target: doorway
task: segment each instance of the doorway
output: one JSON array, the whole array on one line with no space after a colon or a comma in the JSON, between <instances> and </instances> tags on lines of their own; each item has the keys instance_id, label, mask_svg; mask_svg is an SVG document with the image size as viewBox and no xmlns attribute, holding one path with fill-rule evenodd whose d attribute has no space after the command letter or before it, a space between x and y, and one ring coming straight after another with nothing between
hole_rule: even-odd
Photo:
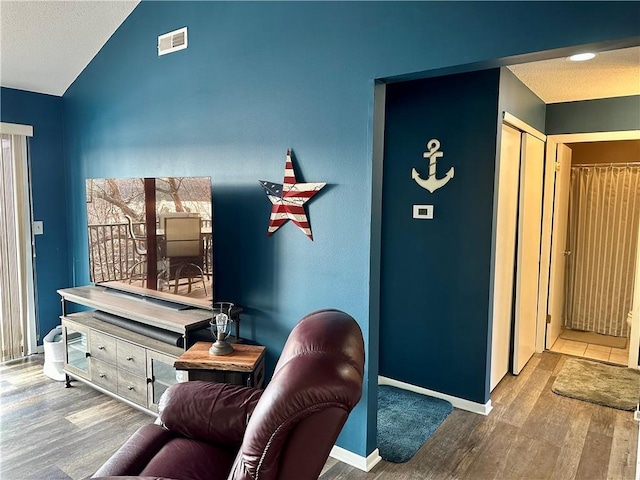
<instances>
[{"instance_id":1,"label":"doorway","mask_svg":"<svg viewBox=\"0 0 640 480\"><path fill-rule=\"evenodd\" d=\"M558 165L548 174L555 175L555 185L552 226L549 235L543 237L543 244L551 250L550 258L548 304L549 323L538 325L538 335L542 340L538 350L549 349L570 354L616 363L624 364L637 369L638 361L639 330L637 314L633 315L638 308L638 300L629 300L632 306L629 317L630 323L630 333L625 349L611 350L606 360L603 353L595 353L593 348L588 352L589 344L583 342L562 345L561 333L566 326L565 314L567 310L565 297L567 280L565 276L567 271L566 264L567 258L575 262L570 256L574 254L567 246L565 234L567 230L567 214L566 207L570 183L566 176L567 166L562 152L574 145L586 142L602 142L640 140L640 131L629 131L625 132L594 133L548 136L547 159L548 165ZM635 276L635 287L631 286L637 292L640 274L640 262L636 261L640 241L636 240L636 252L630 262L632 266L631 275ZM545 218L546 222L551 222L550 218ZM623 351L624 358L620 358Z\"/></svg>"}]
</instances>

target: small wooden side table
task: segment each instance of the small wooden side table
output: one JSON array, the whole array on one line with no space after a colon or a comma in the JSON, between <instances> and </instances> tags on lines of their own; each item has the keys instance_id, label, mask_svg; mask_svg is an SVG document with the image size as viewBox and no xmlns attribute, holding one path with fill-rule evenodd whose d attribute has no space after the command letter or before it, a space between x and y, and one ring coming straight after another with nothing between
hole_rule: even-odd
<instances>
[{"instance_id":1,"label":"small wooden side table","mask_svg":"<svg viewBox=\"0 0 640 480\"><path fill-rule=\"evenodd\" d=\"M237 343L233 344L234 351L228 355L220 356L213 355L208 352L212 342L197 342L174 362L174 369L188 371L189 381L197 380L242 385L250 387L261 388L264 381L264 360L266 347Z\"/></svg>"}]
</instances>

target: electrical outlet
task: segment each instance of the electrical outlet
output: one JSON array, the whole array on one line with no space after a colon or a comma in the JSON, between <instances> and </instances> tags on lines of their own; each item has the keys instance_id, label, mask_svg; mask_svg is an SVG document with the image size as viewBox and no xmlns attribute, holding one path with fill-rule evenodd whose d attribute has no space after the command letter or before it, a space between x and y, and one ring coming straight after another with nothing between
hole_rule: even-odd
<instances>
[{"instance_id":1,"label":"electrical outlet","mask_svg":"<svg viewBox=\"0 0 640 480\"><path fill-rule=\"evenodd\" d=\"M34 221L32 227L34 236L35 235L42 235L43 233L43 221Z\"/></svg>"}]
</instances>

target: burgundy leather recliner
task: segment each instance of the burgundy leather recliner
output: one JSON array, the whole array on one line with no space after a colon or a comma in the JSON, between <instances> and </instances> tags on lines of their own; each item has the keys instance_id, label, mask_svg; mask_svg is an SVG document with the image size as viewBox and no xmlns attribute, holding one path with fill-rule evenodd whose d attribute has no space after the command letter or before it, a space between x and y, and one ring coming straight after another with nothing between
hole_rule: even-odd
<instances>
[{"instance_id":1,"label":"burgundy leather recliner","mask_svg":"<svg viewBox=\"0 0 640 480\"><path fill-rule=\"evenodd\" d=\"M141 427L92 477L120 477L219 480L316 480L349 414L361 397L364 368L364 347L362 333L356 321L345 313L335 310L321 310L305 316L291 332L276 366L272 379L264 390L234 385L196 381L177 384L167 389L160 402L157 422Z\"/></svg>"}]
</instances>

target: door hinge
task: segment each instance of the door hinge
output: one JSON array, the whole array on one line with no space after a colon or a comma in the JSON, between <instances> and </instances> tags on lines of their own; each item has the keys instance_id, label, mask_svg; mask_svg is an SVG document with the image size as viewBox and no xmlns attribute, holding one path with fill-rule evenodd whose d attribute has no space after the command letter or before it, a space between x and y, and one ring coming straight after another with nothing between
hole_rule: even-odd
<instances>
[{"instance_id":1,"label":"door hinge","mask_svg":"<svg viewBox=\"0 0 640 480\"><path fill-rule=\"evenodd\" d=\"M551 316L549 313L546 317L546 323L549 324L551 323Z\"/></svg>"}]
</instances>

